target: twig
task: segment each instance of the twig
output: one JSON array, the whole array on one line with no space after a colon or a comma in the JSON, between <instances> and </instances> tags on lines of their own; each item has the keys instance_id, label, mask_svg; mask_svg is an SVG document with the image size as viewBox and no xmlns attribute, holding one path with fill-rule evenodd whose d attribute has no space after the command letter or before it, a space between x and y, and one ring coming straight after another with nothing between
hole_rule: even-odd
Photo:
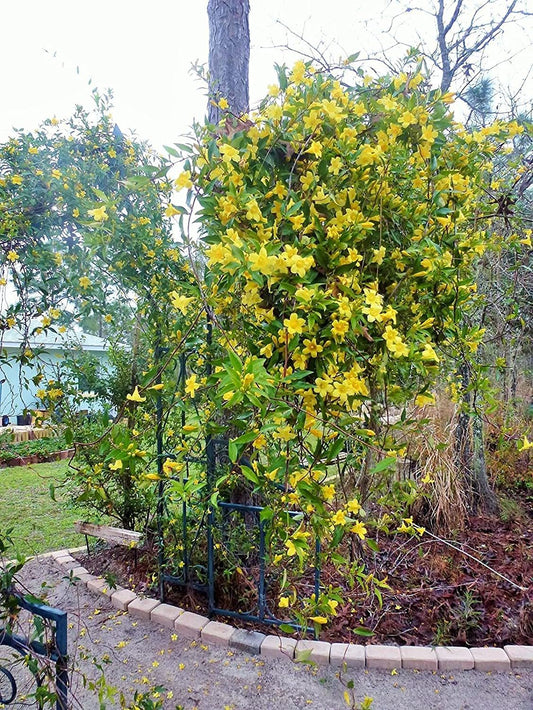
<instances>
[{"instance_id":1,"label":"twig","mask_svg":"<svg viewBox=\"0 0 533 710\"><path fill-rule=\"evenodd\" d=\"M468 557L481 565L502 579L521 591L527 591L527 587L523 587L517 584L507 577L488 565L478 558L462 549L461 547L457 546L450 542L441 538L426 530L424 534L428 535L438 541L446 545Z\"/></svg>"}]
</instances>

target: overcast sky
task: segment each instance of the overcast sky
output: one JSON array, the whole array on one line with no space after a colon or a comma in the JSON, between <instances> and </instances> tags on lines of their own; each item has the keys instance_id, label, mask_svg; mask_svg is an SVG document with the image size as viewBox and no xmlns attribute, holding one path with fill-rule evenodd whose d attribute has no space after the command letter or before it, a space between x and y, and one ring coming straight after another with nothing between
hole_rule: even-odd
<instances>
[{"instance_id":1,"label":"overcast sky","mask_svg":"<svg viewBox=\"0 0 533 710\"><path fill-rule=\"evenodd\" d=\"M0 141L12 134L12 126L32 129L48 116L67 117L78 102L90 107L90 87L112 88L115 96L114 117L121 128L135 130L140 138L147 138L157 147L174 142L186 131L194 118L201 119L206 111L204 89L190 73L192 62L207 63L208 45L207 0L16 0L0 0L0 16L2 21L0 95ZM275 79L273 61L293 63L297 56L274 47L289 41L292 47L298 44L277 21L282 22L314 44L321 43L330 57L339 58L363 48L378 47L376 37L391 20L382 16L380 9L391 4L385 0L268 0L251 0L250 20L252 47L250 80L252 102L258 99ZM430 25L424 26L423 15L410 14L395 26L405 43L416 41L415 29L423 35L431 31ZM507 64L498 69L500 76L516 81L531 63L530 52L521 53L512 71ZM525 46L526 34L519 32L498 49L498 60L506 60L513 50ZM430 7L430 0L419 0L418 6ZM491 0L491 5L497 7L501 0ZM393 0L391 14L398 11Z\"/></svg>"}]
</instances>

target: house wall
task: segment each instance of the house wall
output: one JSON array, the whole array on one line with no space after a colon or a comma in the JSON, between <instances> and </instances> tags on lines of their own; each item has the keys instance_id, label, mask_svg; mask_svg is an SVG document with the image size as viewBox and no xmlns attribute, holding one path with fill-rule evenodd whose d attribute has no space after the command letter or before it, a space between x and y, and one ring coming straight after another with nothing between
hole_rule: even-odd
<instances>
[{"instance_id":1,"label":"house wall","mask_svg":"<svg viewBox=\"0 0 533 710\"><path fill-rule=\"evenodd\" d=\"M0 417L5 415L9 416L11 424L16 424L16 417L23 414L25 410L31 410L40 408L40 403L36 396L37 389L46 388L46 379L55 379L63 358L63 351L58 349L48 351L39 355L38 362L21 365L16 356L20 351L15 348L8 347L3 349L7 356L6 361L0 363L0 380L6 380L2 383L0 397ZM100 360L103 366L108 363L107 353L99 351L91 353ZM36 385L30 380L40 371L44 371L44 378L40 384Z\"/></svg>"}]
</instances>

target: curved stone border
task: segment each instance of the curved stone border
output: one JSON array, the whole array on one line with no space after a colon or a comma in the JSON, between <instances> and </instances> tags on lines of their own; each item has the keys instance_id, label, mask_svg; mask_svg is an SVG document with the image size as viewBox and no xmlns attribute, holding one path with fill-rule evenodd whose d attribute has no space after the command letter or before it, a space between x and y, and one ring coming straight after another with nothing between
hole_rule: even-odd
<instances>
[{"instance_id":1,"label":"curved stone border","mask_svg":"<svg viewBox=\"0 0 533 710\"><path fill-rule=\"evenodd\" d=\"M483 647L479 648L369 645L363 645L307 640L301 640L239 629L225 623L210 620L206 617L151 598L139 597L131 590L120 587L110 589L104 579L91 574L70 554L77 550L60 550L49 554L63 570L76 577L91 591L108 596L113 606L135 617L148 620L176 631L184 637L236 648L250 654L259 654L265 657L286 657L292 660L303 657L318 664L361 669L370 668L387 670L408 669L439 671L475 670L497 672L533 667L533 646L507 645L503 648Z\"/></svg>"}]
</instances>

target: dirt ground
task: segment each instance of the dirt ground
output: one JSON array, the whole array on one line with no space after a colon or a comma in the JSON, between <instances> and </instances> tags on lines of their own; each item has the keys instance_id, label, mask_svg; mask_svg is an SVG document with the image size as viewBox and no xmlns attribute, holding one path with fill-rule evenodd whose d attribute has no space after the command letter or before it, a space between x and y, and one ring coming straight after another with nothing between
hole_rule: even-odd
<instances>
[{"instance_id":1,"label":"dirt ground","mask_svg":"<svg viewBox=\"0 0 533 710\"><path fill-rule=\"evenodd\" d=\"M97 680L99 673L92 659L103 660L107 681L131 700L136 690L145 692L157 687L166 710L174 710L181 707L185 710L285 710L340 710L347 707L343 695L346 682L353 680L355 697L359 702L367 696L374 698L373 710L531 710L533 706L533 671L517 673L489 674L471 671L446 674L401 670L393 674L383 671L350 671L340 680L334 669L297 664L285 659L265 659L214 645L210 646L178 637L169 630L132 618L112 608L107 598L90 593L80 584L71 584L51 558L30 561L21 573L22 582L34 592L39 592L43 581L49 585L47 595L49 604L68 611L69 617L69 642L75 665L90 678ZM106 700L102 707L94 693L84 688L79 672L72 677L71 699L72 708L86 710L120 708L118 700ZM27 703L9 706L27 709Z\"/></svg>"}]
</instances>

